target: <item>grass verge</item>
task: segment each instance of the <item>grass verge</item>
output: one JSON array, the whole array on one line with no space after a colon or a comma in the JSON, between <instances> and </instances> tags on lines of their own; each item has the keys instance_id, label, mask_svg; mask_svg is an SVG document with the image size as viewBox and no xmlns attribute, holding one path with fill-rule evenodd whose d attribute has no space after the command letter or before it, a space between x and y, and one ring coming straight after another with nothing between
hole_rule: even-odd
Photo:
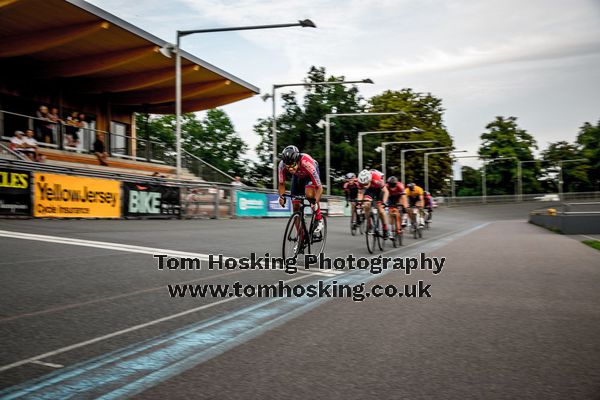
<instances>
[{"instance_id":1,"label":"grass verge","mask_svg":"<svg viewBox=\"0 0 600 400\"><path fill-rule=\"evenodd\" d=\"M600 251L600 241L598 240L584 240L583 243L595 249Z\"/></svg>"}]
</instances>

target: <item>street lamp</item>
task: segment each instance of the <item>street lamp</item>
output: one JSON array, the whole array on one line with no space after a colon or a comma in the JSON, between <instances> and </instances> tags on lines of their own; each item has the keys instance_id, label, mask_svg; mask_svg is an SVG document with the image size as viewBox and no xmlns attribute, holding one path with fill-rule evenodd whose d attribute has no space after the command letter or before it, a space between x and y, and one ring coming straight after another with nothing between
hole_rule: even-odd
<instances>
[{"instance_id":1,"label":"street lamp","mask_svg":"<svg viewBox=\"0 0 600 400\"><path fill-rule=\"evenodd\" d=\"M331 190L330 179L330 119L336 117L342 117L365 116L376 116L395 115L403 113L401 112L377 112L373 113L340 113L338 114L334 113L325 115L325 121L326 135L325 139L326 143L326 175L327 195L330 195Z\"/></svg>"},{"instance_id":2,"label":"street lamp","mask_svg":"<svg viewBox=\"0 0 600 400\"><path fill-rule=\"evenodd\" d=\"M451 147L434 147L432 148L423 148L411 149L401 150L401 180L404 184L405 182L405 169L404 160L405 156L404 155L406 152L415 151L438 150L450 149L449 148Z\"/></svg>"},{"instance_id":3,"label":"street lamp","mask_svg":"<svg viewBox=\"0 0 600 400\"><path fill-rule=\"evenodd\" d=\"M577 162L588 161L588 159L582 158L580 159L560 160L558 161L559 167L559 198L562 202L563 198L563 173L562 164L568 162Z\"/></svg>"},{"instance_id":4,"label":"street lamp","mask_svg":"<svg viewBox=\"0 0 600 400\"><path fill-rule=\"evenodd\" d=\"M424 156L424 179L425 191L429 192L428 166L428 156L430 155L441 154L462 153L467 152L466 150L458 151L460 150L455 150L453 151L447 151L435 152L425 153ZM454 186L454 179L452 179L452 187ZM452 188L452 193L454 191Z\"/></svg>"},{"instance_id":5,"label":"street lamp","mask_svg":"<svg viewBox=\"0 0 600 400\"><path fill-rule=\"evenodd\" d=\"M472 155L474 156L462 156L454 157L454 159L465 158L475 158L482 159L484 162L483 161L483 166L482 168L484 172L482 173L482 202L486 202L483 200L484 198L484 191L483 187L485 182L484 174L485 175L485 159L484 159L479 156L478 156ZM454 191L454 180L453 182L452 197L452 201L454 201L454 196L455 198Z\"/></svg>"},{"instance_id":6,"label":"street lamp","mask_svg":"<svg viewBox=\"0 0 600 400\"><path fill-rule=\"evenodd\" d=\"M423 130L415 127L407 130L402 130L380 131L367 131L358 133L358 160L359 166L358 171L360 172L363 168L363 144L362 137L368 134L374 134L379 133L383 134L388 133L420 133L424 132Z\"/></svg>"},{"instance_id":7,"label":"street lamp","mask_svg":"<svg viewBox=\"0 0 600 400\"><path fill-rule=\"evenodd\" d=\"M364 83L371 84L375 83L371 79L367 78L362 80L348 81L332 81L308 83L301 83L274 84L272 87L272 94L265 93L261 98L266 102L270 97L272 100L272 126L273 148L272 154L273 170L273 189L277 189L277 169L278 165L277 160L278 155L277 152L277 136L276 113L276 97L275 95L276 89L284 87L301 86L317 86L341 84L353 84Z\"/></svg>"},{"instance_id":8,"label":"street lamp","mask_svg":"<svg viewBox=\"0 0 600 400\"><path fill-rule=\"evenodd\" d=\"M425 140L421 141L402 141L386 142L382 142L382 171L385 177L386 175L386 166L387 162L386 158L386 147L387 145L396 144L404 144L413 143L417 144L426 143L435 143L438 141L430 140ZM403 180L402 183L404 183Z\"/></svg>"},{"instance_id":9,"label":"street lamp","mask_svg":"<svg viewBox=\"0 0 600 400\"><path fill-rule=\"evenodd\" d=\"M182 106L181 85L181 56L180 41L181 37L198 33L205 33L231 31L248 30L268 29L290 27L298 26L316 28L316 26L309 18L296 23L282 24L264 25L207 29L176 31L176 44L174 50L176 54L176 61L175 65L176 71L176 153L176 174L178 179L181 174L181 111Z\"/></svg>"},{"instance_id":10,"label":"street lamp","mask_svg":"<svg viewBox=\"0 0 600 400\"><path fill-rule=\"evenodd\" d=\"M588 159L582 158L583 159L559 160L533 160L519 161L518 179L519 193L519 200L522 200L523 191L522 188L522 168L521 164L535 162L558 162L559 166L559 183L558 187L559 191L559 195L562 201L563 180L562 177L562 164L566 162L575 162L588 161Z\"/></svg>"}]
</instances>

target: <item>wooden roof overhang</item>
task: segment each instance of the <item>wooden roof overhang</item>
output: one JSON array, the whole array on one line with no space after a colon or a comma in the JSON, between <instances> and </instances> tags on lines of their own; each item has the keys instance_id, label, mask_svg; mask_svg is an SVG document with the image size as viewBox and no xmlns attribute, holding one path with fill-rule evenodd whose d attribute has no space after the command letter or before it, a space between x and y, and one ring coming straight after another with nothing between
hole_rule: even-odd
<instances>
[{"instance_id":1,"label":"wooden roof overhang","mask_svg":"<svg viewBox=\"0 0 600 400\"><path fill-rule=\"evenodd\" d=\"M168 58L159 50L169 48L168 43L82 0L0 0L0 65L4 80L26 84L58 82L61 91L79 96L100 96L111 104L123 106L132 111L168 114L175 114L175 57ZM247 98L259 93L258 88L182 50L182 112L190 112L213 108Z\"/></svg>"}]
</instances>

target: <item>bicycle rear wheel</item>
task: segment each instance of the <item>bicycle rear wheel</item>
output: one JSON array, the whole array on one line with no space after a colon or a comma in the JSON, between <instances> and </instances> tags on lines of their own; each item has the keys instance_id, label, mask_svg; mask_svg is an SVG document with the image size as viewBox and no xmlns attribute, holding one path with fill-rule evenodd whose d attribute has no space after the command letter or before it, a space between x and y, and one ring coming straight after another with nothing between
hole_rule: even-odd
<instances>
[{"instance_id":1,"label":"bicycle rear wheel","mask_svg":"<svg viewBox=\"0 0 600 400\"><path fill-rule=\"evenodd\" d=\"M371 214L367 220L366 225L365 234L367 249L371 255L374 252L376 244L377 239L377 235L376 231L377 227L375 225L375 217Z\"/></svg>"},{"instance_id":2,"label":"bicycle rear wheel","mask_svg":"<svg viewBox=\"0 0 600 400\"><path fill-rule=\"evenodd\" d=\"M289 219L284 233L282 249L282 254L283 258L296 258L303 245L303 240L304 232L300 213L294 213Z\"/></svg>"},{"instance_id":3,"label":"bicycle rear wheel","mask_svg":"<svg viewBox=\"0 0 600 400\"><path fill-rule=\"evenodd\" d=\"M358 221L358 225L361 236L365 231L365 219L366 219L363 213L357 215Z\"/></svg>"}]
</instances>

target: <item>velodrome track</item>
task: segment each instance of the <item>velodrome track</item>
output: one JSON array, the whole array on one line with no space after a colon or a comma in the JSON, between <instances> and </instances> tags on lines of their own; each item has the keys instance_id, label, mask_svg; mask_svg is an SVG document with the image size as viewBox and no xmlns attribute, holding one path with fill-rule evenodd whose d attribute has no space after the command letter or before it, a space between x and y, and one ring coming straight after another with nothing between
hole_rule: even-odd
<instances>
[{"instance_id":1,"label":"velodrome track","mask_svg":"<svg viewBox=\"0 0 600 400\"><path fill-rule=\"evenodd\" d=\"M397 270L377 276L359 271L329 275L315 270L292 275L279 271L158 271L151 248L166 249L176 255L222 254L245 258L252 252L279 255L284 219L260 219L181 221L104 221L0 220L0 288L1 292L0 313L0 398L312 398L383 398L600 399L600 258L598 252L572 239L525 223L528 211L540 204L513 204L442 209L435 213L433 226L420 241L408 238L400 250L386 246L385 255L407 257L421 252L447 258L442 274L434 276L427 270L407 276ZM176 283L232 283L265 284L284 280L303 285L320 279L351 283L414 283L420 279L432 284L431 299L369 299L362 302L340 299L169 298L166 285ZM363 236L350 237L347 218L329 219L327 256L368 256Z\"/></svg>"}]
</instances>

